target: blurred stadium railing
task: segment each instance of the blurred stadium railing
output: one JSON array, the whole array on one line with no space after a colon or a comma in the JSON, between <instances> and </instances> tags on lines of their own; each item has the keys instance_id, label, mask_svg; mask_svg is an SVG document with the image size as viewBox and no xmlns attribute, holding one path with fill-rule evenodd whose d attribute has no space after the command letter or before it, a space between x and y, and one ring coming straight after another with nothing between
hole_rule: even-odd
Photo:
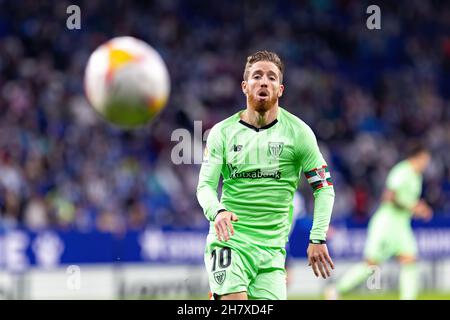
<instances>
[{"instance_id":1,"label":"blurred stadium railing","mask_svg":"<svg viewBox=\"0 0 450 320\"><path fill-rule=\"evenodd\" d=\"M20 228L0 235L0 248L2 253L0 263L0 299L96 299L207 298L208 284L203 261L203 254L207 230L189 230L149 229L138 232L129 231L120 235L113 235L109 233L69 231L64 232L51 230L35 233ZM414 226L419 246L422 289L435 292L450 293L450 224L435 221L435 223ZM307 264L305 253L311 221L307 218L299 218L290 238L291 242L289 268L289 293L291 297L311 296L319 296L328 282L315 278ZM350 264L361 258L367 228L362 225L352 225L344 221L335 224L330 231L329 248L337 267L333 277L339 276ZM396 276L399 268L393 263L389 263L381 267L379 292L395 291L397 286ZM366 287L362 287L361 291L371 291Z\"/></svg>"}]
</instances>

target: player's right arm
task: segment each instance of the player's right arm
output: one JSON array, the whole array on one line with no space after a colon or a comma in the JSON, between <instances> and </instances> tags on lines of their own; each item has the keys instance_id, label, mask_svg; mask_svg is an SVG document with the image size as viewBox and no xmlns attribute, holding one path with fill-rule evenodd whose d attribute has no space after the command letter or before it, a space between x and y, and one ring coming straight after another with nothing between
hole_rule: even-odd
<instances>
[{"instance_id":1,"label":"player's right arm","mask_svg":"<svg viewBox=\"0 0 450 320\"><path fill-rule=\"evenodd\" d=\"M201 167L199 175L199 180L196 193L199 203L203 210L204 214L209 221L213 221L218 239L221 240L228 240L230 236L229 231L233 236L234 230L231 221L237 221L237 217L234 213L227 211L223 204L218 199L217 190L222 168L225 163L225 158L223 144L223 140L217 126L214 126L209 133L203 157L203 161Z\"/></svg>"}]
</instances>

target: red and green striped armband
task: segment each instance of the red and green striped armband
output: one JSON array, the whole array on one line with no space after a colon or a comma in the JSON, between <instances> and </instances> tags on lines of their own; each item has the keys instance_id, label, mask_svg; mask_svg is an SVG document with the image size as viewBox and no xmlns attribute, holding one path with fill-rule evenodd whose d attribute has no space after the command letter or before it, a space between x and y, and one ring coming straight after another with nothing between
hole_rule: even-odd
<instances>
[{"instance_id":1,"label":"red and green striped armband","mask_svg":"<svg viewBox=\"0 0 450 320\"><path fill-rule=\"evenodd\" d=\"M329 186L333 185L333 184L329 170L326 164L322 166L314 169L310 171L305 172L305 177L306 177L309 184L310 184L314 191L326 186Z\"/></svg>"}]
</instances>

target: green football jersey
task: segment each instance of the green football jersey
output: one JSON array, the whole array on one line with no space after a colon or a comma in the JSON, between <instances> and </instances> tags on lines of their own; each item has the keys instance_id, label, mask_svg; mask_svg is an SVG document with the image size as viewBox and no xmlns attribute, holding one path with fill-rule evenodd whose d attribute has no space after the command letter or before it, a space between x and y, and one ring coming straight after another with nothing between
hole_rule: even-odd
<instances>
[{"instance_id":1,"label":"green football jersey","mask_svg":"<svg viewBox=\"0 0 450 320\"><path fill-rule=\"evenodd\" d=\"M210 232L215 233L214 220L219 210L223 209L235 213L240 220L233 223L235 232L234 239L258 245L273 247L285 247L292 221L293 196L303 171L314 191L315 202L314 207L314 221L309 239L325 240L334 200L334 191L327 165L320 151L314 134L308 125L294 115L279 106L276 120L261 128L257 128L241 120L240 116L243 110L213 126L209 134L199 177L197 196L207 218L211 221ZM219 202L217 190L220 174L223 178L222 196Z\"/></svg>"},{"instance_id":2,"label":"green football jersey","mask_svg":"<svg viewBox=\"0 0 450 320\"><path fill-rule=\"evenodd\" d=\"M391 202L383 202L380 207L379 212L383 212L394 215L405 220L410 221L413 213L411 209L419 201L422 190L422 175L415 171L407 160L404 160L395 165L389 172L386 183L386 188L394 192L395 194L396 201L404 207L411 208L408 210L400 208Z\"/></svg>"}]
</instances>

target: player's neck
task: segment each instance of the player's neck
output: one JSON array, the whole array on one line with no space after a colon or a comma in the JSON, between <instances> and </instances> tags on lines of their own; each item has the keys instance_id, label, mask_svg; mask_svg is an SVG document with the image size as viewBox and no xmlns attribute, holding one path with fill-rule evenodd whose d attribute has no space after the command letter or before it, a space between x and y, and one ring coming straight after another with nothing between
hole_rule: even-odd
<instances>
[{"instance_id":1,"label":"player's neck","mask_svg":"<svg viewBox=\"0 0 450 320\"><path fill-rule=\"evenodd\" d=\"M277 118L278 110L278 105L274 105L273 107L268 110L264 112L257 111L248 107L247 108L241 115L241 119L247 123L255 127L259 128L267 125L271 123Z\"/></svg>"}]
</instances>

